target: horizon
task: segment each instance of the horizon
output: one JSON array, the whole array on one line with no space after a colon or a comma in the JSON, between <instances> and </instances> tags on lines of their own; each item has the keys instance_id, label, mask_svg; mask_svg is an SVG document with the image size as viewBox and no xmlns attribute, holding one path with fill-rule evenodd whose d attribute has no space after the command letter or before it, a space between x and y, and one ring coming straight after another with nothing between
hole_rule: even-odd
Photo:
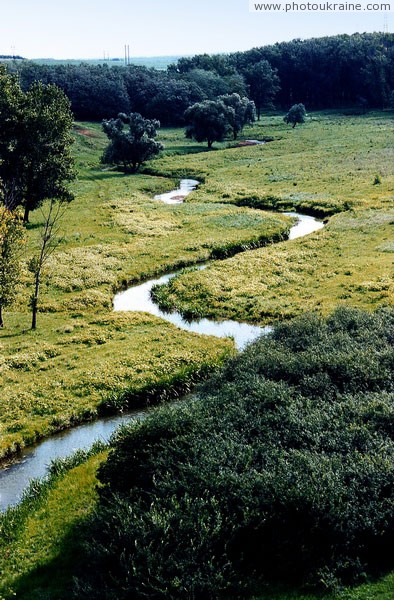
<instances>
[{"instance_id":1,"label":"horizon","mask_svg":"<svg viewBox=\"0 0 394 600\"><path fill-rule=\"evenodd\" d=\"M1 55L6 55L11 58L20 56L20 59L33 61L37 60L60 61L98 61L107 62L115 61L125 62L125 55L111 56L77 56L73 57L69 56L63 56L59 57L51 56L37 56L29 57L16 54L15 55L0 52ZM130 54L130 61L134 60L153 59L162 59L188 57L192 57L199 54L220 54L225 55L238 52L244 52L260 46L252 46L243 50L237 49L229 51L208 52L186 53L164 54L156 54L134 55ZM275 42L264 44L261 46L269 46L289 42L296 40L305 41L313 39L317 39L327 37L337 37L346 35L350 36L355 35L374 34L391 34L393 33L381 30L376 30L372 31L355 31L352 33L343 32L330 35L313 35L304 38L296 37L284 40L279 40Z\"/></svg>"},{"instance_id":2,"label":"horizon","mask_svg":"<svg viewBox=\"0 0 394 600\"><path fill-rule=\"evenodd\" d=\"M112 0L110 11L105 0L68 0L66 5L55 6L47 0L36 0L33 7L28 0L15 0L12 6L6 4L2 9L2 18L0 24L0 54L22 56L33 61L46 57L56 60L101 60L105 57L122 59L125 44L130 47L130 56L143 58L177 56L192 56L198 54L225 54L292 40L355 33L392 32L394 16L392 12L346 12L342 13L310 11L300 12L261 12L250 12L248 0L200 0L198 5L193 3L185 5L181 0L170 0L164 3L160 0L147 0L143 3L131 3L127 0Z\"/></svg>"}]
</instances>

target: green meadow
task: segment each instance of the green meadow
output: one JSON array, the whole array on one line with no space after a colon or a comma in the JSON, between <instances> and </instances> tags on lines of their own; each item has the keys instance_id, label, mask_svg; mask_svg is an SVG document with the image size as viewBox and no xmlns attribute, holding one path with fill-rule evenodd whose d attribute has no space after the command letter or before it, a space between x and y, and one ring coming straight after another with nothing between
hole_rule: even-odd
<instances>
[{"instance_id":1,"label":"green meadow","mask_svg":"<svg viewBox=\"0 0 394 600\"><path fill-rule=\"evenodd\" d=\"M186 389L212 366L219 364L234 349L231 341L187 333L150 315L139 313L112 313L112 302L115 291L158 274L202 262L219 253L229 254L287 236L291 220L283 216L220 203L203 203L172 206L153 200L155 194L174 188L179 180L144 174L129 176L102 168L99 161L106 139L98 125L83 124L75 128L75 151L79 175L75 185L75 198L63 217L60 244L47 265L42 287L41 302L37 332L29 330L28 302L31 291L31 282L26 269L15 308L5 314L5 328L0 332L2 393L0 404L1 439L0 456L4 456L51 433L96 416L100 411L141 404L160 390L177 393ZM23 259L26 263L37 244L42 211L32 213Z\"/></svg>"},{"instance_id":2,"label":"green meadow","mask_svg":"<svg viewBox=\"0 0 394 600\"><path fill-rule=\"evenodd\" d=\"M225 202L262 207L290 209L326 215L345 210L361 208L383 208L392 206L393 194L393 113L387 112L354 117L333 113L312 113L305 124L293 129L284 123L281 116L264 117L250 129L245 129L243 137L260 140L271 140L264 145L237 147L237 142L229 144L232 148L222 152L223 145L217 144L216 151L178 156L175 166L171 156L166 156L153 162L154 172L172 176L187 173L204 179L206 183L193 195L192 202ZM380 183L375 182L377 176Z\"/></svg>"},{"instance_id":3,"label":"green meadow","mask_svg":"<svg viewBox=\"0 0 394 600\"><path fill-rule=\"evenodd\" d=\"M230 256L201 271L185 272L155 293L160 303L189 315L231 318L263 324L314 309L327 315L337 305L359 306L370 310L393 303L394 181L393 113L374 113L357 117L331 113L312 114L305 125L291 130L279 116L265 117L242 135L243 139L273 139L264 145L237 147L237 142L217 143L212 151L185 139L182 130L164 129L159 134L166 148L162 156L148 164L139 175L129 176L103 168L98 161L106 141L98 125L80 122L76 128L74 149L79 175L74 185L75 198L63 218L61 244L45 270L37 332L30 331L28 302L32 284L25 269L16 305L5 313L5 328L0 332L2 393L0 401L0 456L4 457L42 437L100 414L161 399L170 399L186 391L235 352L232 341L188 333L145 313L112 313L114 291L164 272L194 265L218 256ZM85 516L95 508L96 467L107 456L103 450L57 471L47 485L34 487L22 506L0 517L0 598L18 597L27 600L68 598L75 561L81 558L78 532ZM328 220L324 229L306 238L270 244L286 237L292 220L277 211L299 210ZM326 600L392 600L394 581L392 573L379 581L344 590ZM183 205L168 206L153 200L154 195L174 188L181 177L198 178L202 183ZM32 213L23 259L25 263L35 248L42 214ZM260 600L318 600L316 595L269 589Z\"/></svg>"},{"instance_id":4,"label":"green meadow","mask_svg":"<svg viewBox=\"0 0 394 600\"><path fill-rule=\"evenodd\" d=\"M277 245L273 248L259 249L213 265L201 272L182 275L154 293L162 307L176 308L188 316L211 316L217 318L230 318L262 323L294 316L306 310L317 310L326 314L339 304L357 306L372 309L382 304L392 304L394 296L393 278L394 200L394 149L392 143L394 122L391 113L352 117L327 114L312 116L303 127L287 129L278 116L254 127L253 136L261 140L269 133L274 140L262 146L236 148L205 154L183 156L178 158L177 172L188 171L205 178L205 183L189 201L194 202L213 201L281 210L297 210L329 219L324 229L306 238ZM169 172L170 159L166 157L155 163L159 172Z\"/></svg>"}]
</instances>

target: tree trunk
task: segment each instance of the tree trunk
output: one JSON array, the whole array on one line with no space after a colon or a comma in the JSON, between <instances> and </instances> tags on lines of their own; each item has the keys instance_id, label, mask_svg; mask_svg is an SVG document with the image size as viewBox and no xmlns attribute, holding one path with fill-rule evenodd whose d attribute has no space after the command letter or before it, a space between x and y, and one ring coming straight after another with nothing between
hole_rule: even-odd
<instances>
[{"instance_id":1,"label":"tree trunk","mask_svg":"<svg viewBox=\"0 0 394 600\"><path fill-rule=\"evenodd\" d=\"M32 330L36 330L37 320L37 299L33 299L32 302L32 323L31 328Z\"/></svg>"},{"instance_id":2,"label":"tree trunk","mask_svg":"<svg viewBox=\"0 0 394 600\"><path fill-rule=\"evenodd\" d=\"M41 268L39 268L35 275L35 286L33 295L31 300L32 316L32 322L31 329L34 330L36 329L37 323L38 299L39 293L40 280L40 276Z\"/></svg>"},{"instance_id":3,"label":"tree trunk","mask_svg":"<svg viewBox=\"0 0 394 600\"><path fill-rule=\"evenodd\" d=\"M30 305L32 310L32 322L31 327L34 331L36 329L37 321L38 306L41 278L41 274L44 264L56 246L50 245L53 244L53 238L56 234L56 230L55 228L61 215L60 207L61 205L57 203L57 208L55 208L55 202L51 200L48 214L47 214L41 238L42 239L40 253L37 261L33 261L34 267L32 271L34 274L34 291L31 297Z\"/></svg>"},{"instance_id":4,"label":"tree trunk","mask_svg":"<svg viewBox=\"0 0 394 600\"><path fill-rule=\"evenodd\" d=\"M26 204L25 208L23 220L24 223L29 223L29 214L30 210L28 206Z\"/></svg>"},{"instance_id":5,"label":"tree trunk","mask_svg":"<svg viewBox=\"0 0 394 600\"><path fill-rule=\"evenodd\" d=\"M213 143L213 140L208 140L208 148L211 148Z\"/></svg>"},{"instance_id":6,"label":"tree trunk","mask_svg":"<svg viewBox=\"0 0 394 600\"><path fill-rule=\"evenodd\" d=\"M2 306L0 304L0 328L3 328L4 325L3 320L2 310Z\"/></svg>"},{"instance_id":7,"label":"tree trunk","mask_svg":"<svg viewBox=\"0 0 394 600\"><path fill-rule=\"evenodd\" d=\"M31 301L32 315L32 320L31 329L34 330L36 329L37 323L37 314L38 298L35 296L34 296Z\"/></svg>"}]
</instances>

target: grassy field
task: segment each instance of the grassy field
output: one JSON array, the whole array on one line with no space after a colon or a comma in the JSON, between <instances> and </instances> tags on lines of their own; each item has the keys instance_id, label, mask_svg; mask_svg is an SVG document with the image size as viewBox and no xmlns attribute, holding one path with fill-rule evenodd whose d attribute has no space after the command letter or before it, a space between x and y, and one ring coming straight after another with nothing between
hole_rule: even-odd
<instances>
[{"instance_id":1,"label":"grassy field","mask_svg":"<svg viewBox=\"0 0 394 600\"><path fill-rule=\"evenodd\" d=\"M165 307L176 307L187 316L211 316L261 322L290 317L306 310L318 310L328 314L338 303L373 308L381 304L392 304L394 297L393 277L394 203L394 150L392 142L394 122L390 113L355 118L336 115L317 115L304 126L290 130L276 117L268 125L263 122L254 129L253 137L262 139L268 132L275 140L263 146L238 148L216 152L178 157L176 172L188 171L205 179L206 183L194 195L190 202L226 202L266 208L293 209L327 217L335 213L324 230L303 239L248 253L214 265L202 272L183 275L156 292L156 297ZM171 158L166 157L154 163L158 172L171 173Z\"/></svg>"},{"instance_id":2,"label":"grassy field","mask_svg":"<svg viewBox=\"0 0 394 600\"><path fill-rule=\"evenodd\" d=\"M0 369L3 393L0 402L0 457L55 431L95 416L103 405L119 406L143 401L157 389L182 390L206 372L207 366L218 365L233 347L231 341L189 334L146 314L112 313L113 292L133 281L139 281L163 272L203 261L222 249L230 253L250 244L259 244L287 234L290 220L286 217L220 203L171 206L153 200L154 194L176 187L176 180L144 174L129 176L100 168L99 158L106 141L98 125L79 124L75 130L75 150L79 174L75 187L75 198L63 218L61 243L48 264L43 284L37 332L29 331L28 303L32 288L29 274L25 271L16 306L5 317L5 328L0 332L1 356ZM32 214L24 260L28 260L36 245L42 213L37 211Z\"/></svg>"},{"instance_id":3,"label":"grassy field","mask_svg":"<svg viewBox=\"0 0 394 600\"><path fill-rule=\"evenodd\" d=\"M265 117L252 128L245 130L245 138L274 140L264 145L231 148L225 152L218 151L224 144L216 144L217 151L179 156L175 164L170 155L154 161L154 172L173 175L186 173L200 177L207 182L193 196L193 202L213 202L248 203L252 205L299 210L327 215L351 208L384 208L392 206L394 189L394 150L392 142L394 122L392 113L379 113L355 117L319 113L310 117L306 123L293 129L284 123L281 116ZM377 177L380 183L375 183Z\"/></svg>"},{"instance_id":4,"label":"grassy field","mask_svg":"<svg viewBox=\"0 0 394 600\"><path fill-rule=\"evenodd\" d=\"M258 249L213 265L203 271L186 274L171 280L167 286L156 289L155 296L165 308L175 307L187 316L208 316L218 318L237 318L242 320L263 323L278 319L289 318L307 310L318 310L327 315L336 305L349 305L373 309L382 304L392 304L394 300L393 265L394 211L367 209L347 212L333 216L326 227L302 240L295 240L279 244L273 248Z\"/></svg>"},{"instance_id":5,"label":"grassy field","mask_svg":"<svg viewBox=\"0 0 394 600\"><path fill-rule=\"evenodd\" d=\"M83 560L83 554L79 544L78 528L86 515L94 508L97 495L95 488L97 467L106 457L106 451L93 451L87 454L81 453L70 460L64 461L51 475L49 481L44 484L33 484L21 504L17 507L0 516L0 600L15 597L31 600L41 598L53 599L66 598L72 579L72 572L79 560Z\"/></svg>"},{"instance_id":6,"label":"grassy field","mask_svg":"<svg viewBox=\"0 0 394 600\"><path fill-rule=\"evenodd\" d=\"M204 314L260 322L291 316L309 308L327 312L340 303L370 307L393 303L394 150L392 145L393 115L389 113L358 117L319 114L294 130L285 126L280 117L265 118L243 137L275 140L263 146L235 148L233 142L219 144L211 151L184 139L182 130L164 130L160 133L167 151L140 174L132 177L102 169L97 160L106 142L98 125L79 124L75 131L79 177L74 185L76 196L63 223L63 239L45 274L37 332L30 331L27 303L31 285L26 271L16 305L5 314L5 329L0 331L2 394L0 401L0 457L51 432L94 417L99 411L118 408L123 404L148 401L157 390L164 398L183 390L234 351L232 342L187 333L146 314L111 313L113 291L164 271L201 262L222 248L234 249L272 239L288 231L288 218L244 207L297 209L330 217L325 229L304 239L253 250L216 263L206 270L183 275L160 293L161 300L190 314ZM0 598L19 597L25 600L66 598L74 562L79 558L77 527L95 503L95 469L105 455L99 454L59 476L10 527L11 538L5 537L5 521L0 521L0 537L7 543L0 555ZM184 176L195 177L204 183L182 206L167 206L151 200L155 194L171 189ZM345 600L393 600L394 575L343 593L335 597ZM271 589L260 600L317 600L317 596ZM32 213L25 261L33 251L42 215ZM53 571L61 573L54 582Z\"/></svg>"}]
</instances>

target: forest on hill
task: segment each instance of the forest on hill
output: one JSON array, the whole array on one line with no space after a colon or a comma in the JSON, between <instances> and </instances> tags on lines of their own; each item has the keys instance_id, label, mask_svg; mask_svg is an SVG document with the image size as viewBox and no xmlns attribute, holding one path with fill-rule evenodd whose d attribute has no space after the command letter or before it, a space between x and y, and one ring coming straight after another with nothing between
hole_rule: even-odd
<instances>
[{"instance_id":1,"label":"forest on hill","mask_svg":"<svg viewBox=\"0 0 394 600\"><path fill-rule=\"evenodd\" d=\"M147 118L158 118L163 126L184 125L184 110L194 103L214 99L221 95L235 93L248 97L255 102L258 112L274 108L286 110L294 103L304 103L308 110L348 108L363 110L370 108L382 109L392 105L394 90L394 33L364 33L284 42L236 53L215 55L199 55L189 58L181 58L164 71L134 65L110 67L106 65L76 64L40 64L29 61L14 61L7 64L8 69L19 74L22 87L27 90L33 82L54 83L62 89L71 100L73 112L77 119L97 120L114 117L120 112L138 112Z\"/></svg>"}]
</instances>

